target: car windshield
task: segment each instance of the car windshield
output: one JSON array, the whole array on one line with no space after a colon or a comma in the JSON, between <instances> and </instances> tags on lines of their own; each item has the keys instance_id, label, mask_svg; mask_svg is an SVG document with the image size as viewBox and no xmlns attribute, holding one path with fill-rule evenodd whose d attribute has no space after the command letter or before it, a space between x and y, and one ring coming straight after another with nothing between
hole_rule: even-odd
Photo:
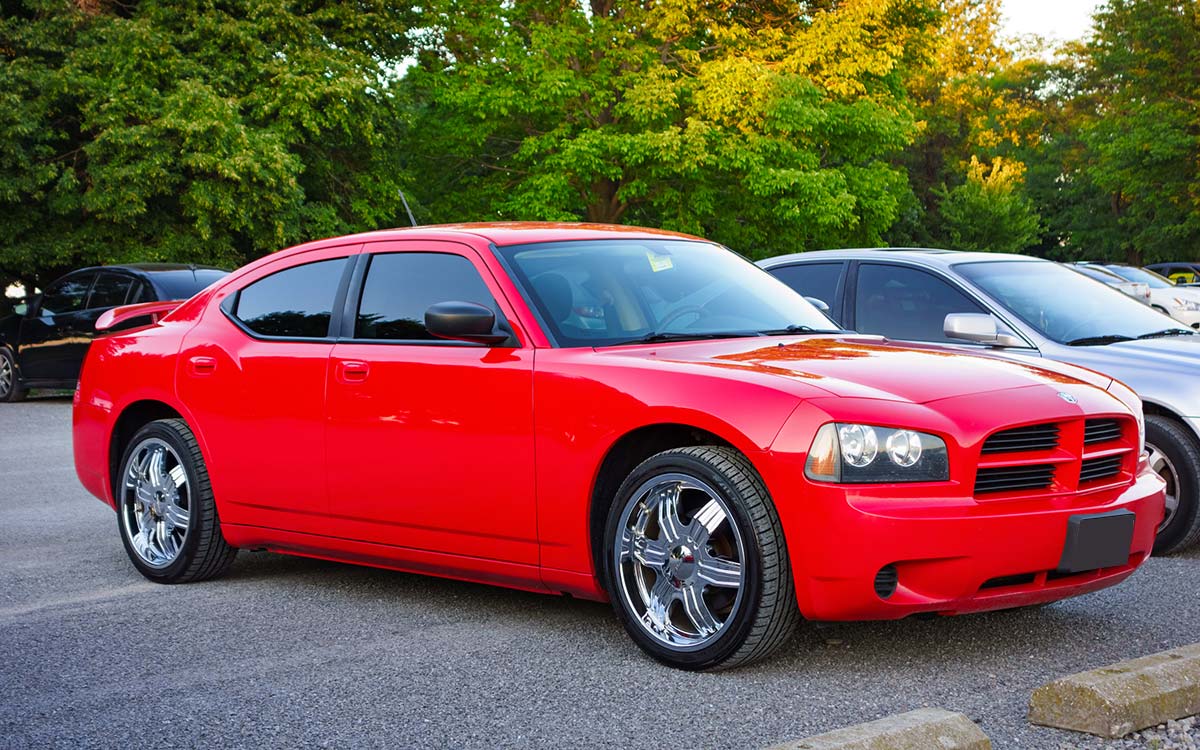
<instances>
[{"instance_id":1,"label":"car windshield","mask_svg":"<svg viewBox=\"0 0 1200 750\"><path fill-rule=\"evenodd\" d=\"M559 346L601 346L644 341L761 335L772 333L837 330L837 326L805 299L758 267L724 248L706 242L682 240L610 239L531 244L496 248L517 279L548 332Z\"/></svg>"},{"instance_id":2,"label":"car windshield","mask_svg":"<svg viewBox=\"0 0 1200 750\"><path fill-rule=\"evenodd\" d=\"M1186 335L1192 332L1164 315L1113 288L1084 276L1067 267L1047 261L1030 260L1026 261L987 261L955 264L954 269L996 299L1016 316L1048 338L1061 343L1082 344L1100 344L1157 335Z\"/></svg>"},{"instance_id":3,"label":"car windshield","mask_svg":"<svg viewBox=\"0 0 1200 750\"><path fill-rule=\"evenodd\" d=\"M1095 266L1073 265L1072 269L1089 277L1108 284L1119 284L1124 283L1124 279L1109 271Z\"/></svg>"},{"instance_id":4,"label":"car windshield","mask_svg":"<svg viewBox=\"0 0 1200 750\"><path fill-rule=\"evenodd\" d=\"M1105 267L1110 271L1128 281L1147 284L1151 289L1160 289L1171 288L1175 285L1167 279L1151 271L1131 266L1112 265Z\"/></svg>"}]
</instances>

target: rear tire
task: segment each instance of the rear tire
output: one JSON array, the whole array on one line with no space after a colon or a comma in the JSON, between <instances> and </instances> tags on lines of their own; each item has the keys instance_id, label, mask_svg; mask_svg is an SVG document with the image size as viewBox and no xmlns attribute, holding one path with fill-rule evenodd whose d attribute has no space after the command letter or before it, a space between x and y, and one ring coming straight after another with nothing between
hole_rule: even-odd
<instances>
[{"instance_id":1,"label":"rear tire","mask_svg":"<svg viewBox=\"0 0 1200 750\"><path fill-rule=\"evenodd\" d=\"M187 424L182 419L163 419L148 423L136 433L125 450L114 486L119 532L126 551L135 567L149 580L166 584L195 582L219 576L226 572L236 557L237 549L229 545L223 537L207 471L197 441Z\"/></svg>"},{"instance_id":2,"label":"rear tire","mask_svg":"<svg viewBox=\"0 0 1200 750\"><path fill-rule=\"evenodd\" d=\"M789 557L777 512L758 473L744 456L728 447L703 446L669 450L651 457L634 469L618 490L607 520L603 549L605 579L615 611L635 643L653 658L676 668L699 671L732 668L766 657L789 640L800 618Z\"/></svg>"},{"instance_id":3,"label":"rear tire","mask_svg":"<svg viewBox=\"0 0 1200 750\"><path fill-rule=\"evenodd\" d=\"M1152 468L1167 481L1167 514L1158 531L1153 554L1162 555L1180 552L1194 544L1200 537L1200 443L1192 432L1174 419L1158 415L1147 415L1146 420L1146 442Z\"/></svg>"},{"instance_id":4,"label":"rear tire","mask_svg":"<svg viewBox=\"0 0 1200 750\"><path fill-rule=\"evenodd\" d=\"M0 347L0 402L16 402L24 400L26 394L26 390L20 381L15 358L11 350L6 347Z\"/></svg>"}]
</instances>

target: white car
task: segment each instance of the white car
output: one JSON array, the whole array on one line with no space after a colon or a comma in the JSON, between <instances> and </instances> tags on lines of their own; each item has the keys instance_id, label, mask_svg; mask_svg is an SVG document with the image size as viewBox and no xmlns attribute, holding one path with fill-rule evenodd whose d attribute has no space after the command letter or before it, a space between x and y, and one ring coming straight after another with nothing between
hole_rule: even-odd
<instances>
[{"instance_id":1,"label":"white car","mask_svg":"<svg viewBox=\"0 0 1200 750\"><path fill-rule=\"evenodd\" d=\"M1105 264L1104 268L1130 282L1146 284L1149 288L1151 306L1191 327L1200 329L1200 287L1192 287L1178 286L1171 280L1152 271L1134 266L1119 264Z\"/></svg>"},{"instance_id":2,"label":"white car","mask_svg":"<svg viewBox=\"0 0 1200 750\"><path fill-rule=\"evenodd\" d=\"M1080 262L1066 265L1077 272L1108 285L1122 292L1147 305L1151 305L1151 294L1149 286L1145 283L1129 281L1114 273L1105 266L1096 263Z\"/></svg>"}]
</instances>

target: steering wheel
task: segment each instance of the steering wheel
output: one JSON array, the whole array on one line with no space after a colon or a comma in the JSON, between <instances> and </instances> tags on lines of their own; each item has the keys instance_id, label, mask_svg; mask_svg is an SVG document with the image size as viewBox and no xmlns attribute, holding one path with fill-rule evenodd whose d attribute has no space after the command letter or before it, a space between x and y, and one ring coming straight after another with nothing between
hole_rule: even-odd
<instances>
[{"instance_id":1,"label":"steering wheel","mask_svg":"<svg viewBox=\"0 0 1200 750\"><path fill-rule=\"evenodd\" d=\"M667 314L657 325L657 330L661 332L666 330L668 324L685 315L692 314L703 316L705 312L704 308L694 305L682 307Z\"/></svg>"}]
</instances>

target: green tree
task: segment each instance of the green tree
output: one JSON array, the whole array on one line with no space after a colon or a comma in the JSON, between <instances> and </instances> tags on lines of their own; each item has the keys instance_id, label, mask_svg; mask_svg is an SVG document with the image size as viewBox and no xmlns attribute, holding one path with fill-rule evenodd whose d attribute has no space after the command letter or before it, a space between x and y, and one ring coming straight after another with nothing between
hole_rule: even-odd
<instances>
[{"instance_id":1,"label":"green tree","mask_svg":"<svg viewBox=\"0 0 1200 750\"><path fill-rule=\"evenodd\" d=\"M419 105L412 145L420 176L422 217L434 220L491 219L559 219L648 224L703 234L757 256L824 246L877 243L897 217L905 191L905 174L890 163L911 138L915 126L904 89L905 73L927 53L936 12L932 2L856 0L799 4L767 1L675 0L646 4L616 0L511 2L500 0L431 0L415 68L409 73Z\"/></svg>"},{"instance_id":2,"label":"green tree","mask_svg":"<svg viewBox=\"0 0 1200 750\"><path fill-rule=\"evenodd\" d=\"M941 199L940 211L947 236L955 249L998 252L1021 252L1033 244L1038 238L1040 226L1039 218L1031 201L1022 193L1023 168L1019 162L1006 162L1000 157L996 158L989 169L976 158L972 157L965 182L952 189L939 191Z\"/></svg>"},{"instance_id":3,"label":"green tree","mask_svg":"<svg viewBox=\"0 0 1200 750\"><path fill-rule=\"evenodd\" d=\"M1096 13L1093 39L1077 49L1074 61L1079 76L1077 97L1085 107L1080 114L1079 147L1065 164L1063 180L1073 199L1064 215L1068 242L1080 253L1136 262L1182 259L1200 260L1200 10L1195 0L1111 0Z\"/></svg>"},{"instance_id":4,"label":"green tree","mask_svg":"<svg viewBox=\"0 0 1200 750\"><path fill-rule=\"evenodd\" d=\"M379 0L277 2L273 0L184 1L28 0L6 3L0 26L0 237L0 281L20 277L33 282L78 264L163 259L235 265L298 240L393 223L402 215L396 189L406 183L401 154L405 108L396 104L395 70L409 50L406 35L410 13Z\"/></svg>"}]
</instances>

